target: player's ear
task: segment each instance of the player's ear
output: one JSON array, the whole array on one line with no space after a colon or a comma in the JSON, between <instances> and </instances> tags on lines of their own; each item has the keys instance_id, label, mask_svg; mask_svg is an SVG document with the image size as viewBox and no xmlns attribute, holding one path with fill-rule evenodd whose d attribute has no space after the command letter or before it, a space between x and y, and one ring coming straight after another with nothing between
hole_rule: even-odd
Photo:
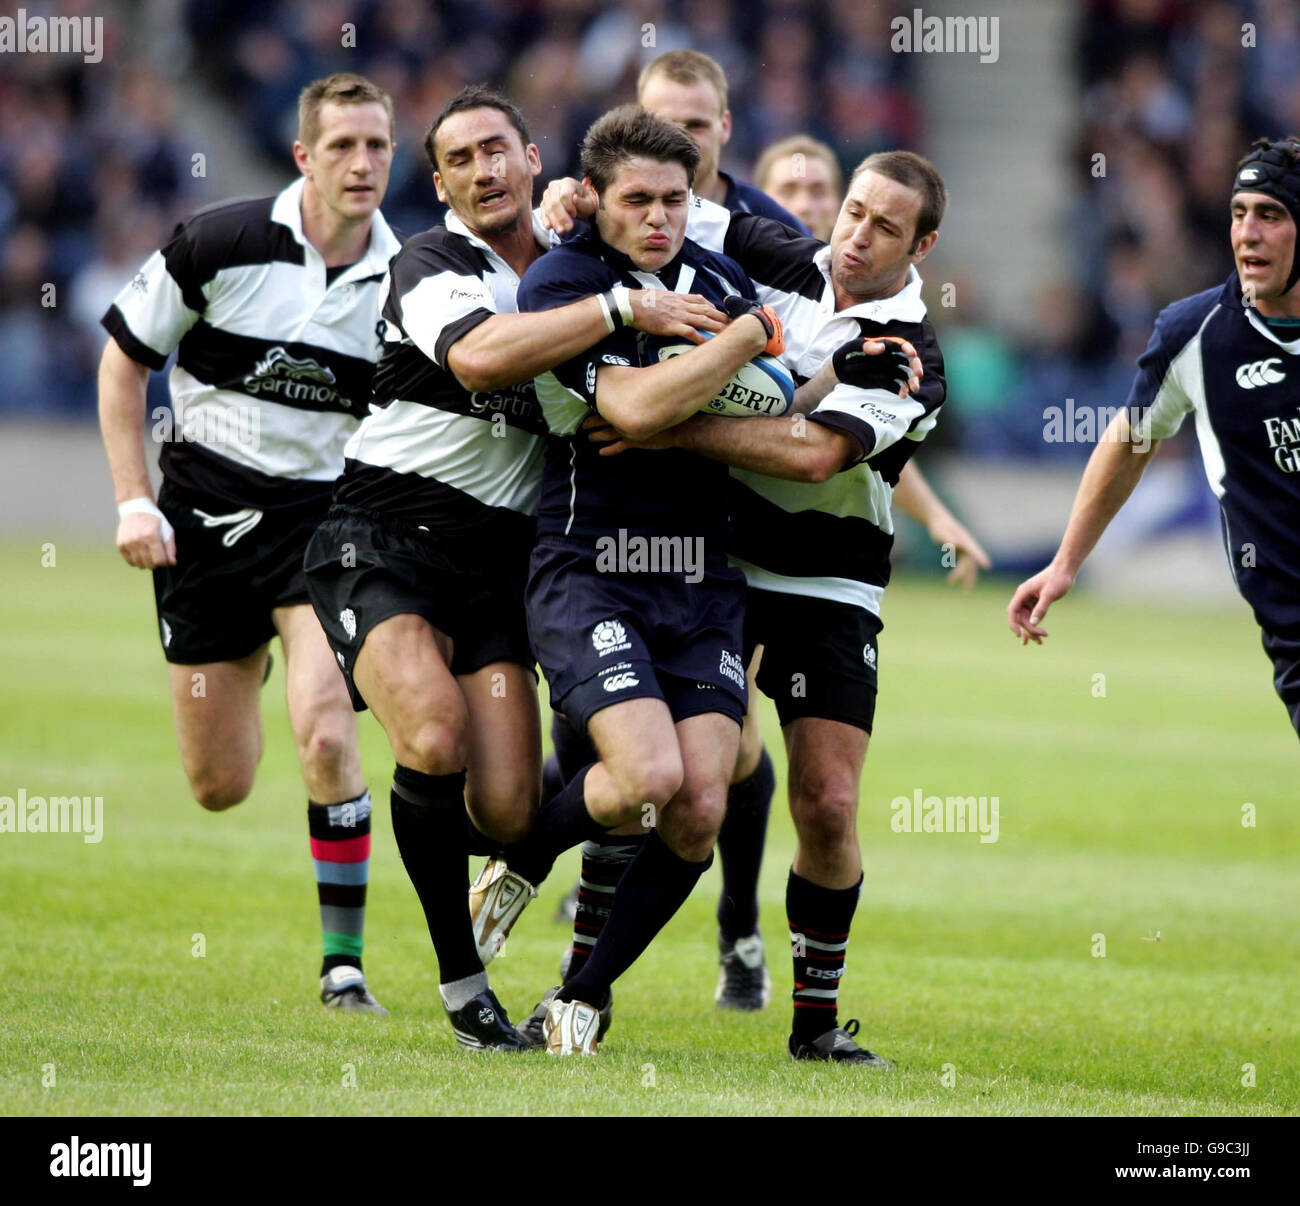
<instances>
[{"instance_id":1,"label":"player's ear","mask_svg":"<svg viewBox=\"0 0 1300 1206\"><path fill-rule=\"evenodd\" d=\"M529 143L525 149L525 156L529 166L531 174L535 177L541 173L542 167L539 149L535 144Z\"/></svg>"},{"instance_id":2,"label":"player's ear","mask_svg":"<svg viewBox=\"0 0 1300 1206\"><path fill-rule=\"evenodd\" d=\"M724 146L729 140L732 132L732 116L730 110L726 108L722 115L722 129L721 142Z\"/></svg>"},{"instance_id":3,"label":"player's ear","mask_svg":"<svg viewBox=\"0 0 1300 1206\"><path fill-rule=\"evenodd\" d=\"M435 169L433 173L432 178L438 200L443 203L448 203L448 197L440 172Z\"/></svg>"},{"instance_id":4,"label":"player's ear","mask_svg":"<svg viewBox=\"0 0 1300 1206\"><path fill-rule=\"evenodd\" d=\"M589 177L584 176L581 182L582 190L590 196L595 201L598 208L602 207L602 200L599 193Z\"/></svg>"},{"instance_id":5,"label":"player's ear","mask_svg":"<svg viewBox=\"0 0 1300 1206\"><path fill-rule=\"evenodd\" d=\"M299 140L295 140L292 150L294 161L301 174L310 177L310 156L307 147Z\"/></svg>"},{"instance_id":6,"label":"player's ear","mask_svg":"<svg viewBox=\"0 0 1300 1206\"><path fill-rule=\"evenodd\" d=\"M910 257L913 264L919 263L926 257L937 241L938 237L938 231L931 231L916 242Z\"/></svg>"}]
</instances>

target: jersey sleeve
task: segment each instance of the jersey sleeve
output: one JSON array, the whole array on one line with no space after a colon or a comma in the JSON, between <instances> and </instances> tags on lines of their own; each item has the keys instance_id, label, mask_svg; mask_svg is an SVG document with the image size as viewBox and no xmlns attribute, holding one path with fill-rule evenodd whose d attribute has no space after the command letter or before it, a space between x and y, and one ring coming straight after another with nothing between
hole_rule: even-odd
<instances>
[{"instance_id":1,"label":"jersey sleeve","mask_svg":"<svg viewBox=\"0 0 1300 1206\"><path fill-rule=\"evenodd\" d=\"M519 311L541 312L565 306L606 290L618 283L617 275L606 264L590 256L566 253L562 248L548 253L530 267L523 278L518 295ZM622 326L583 352L554 367L549 374L555 381L547 384L553 391L557 386L592 410L596 410L596 379L599 368L605 365L636 365L638 356L636 330Z\"/></svg>"},{"instance_id":2,"label":"jersey sleeve","mask_svg":"<svg viewBox=\"0 0 1300 1206\"><path fill-rule=\"evenodd\" d=\"M406 246L391 265L384 316L397 323L405 335L434 363L445 370L448 351L456 341L497 312L495 299L470 260L457 249L431 242L417 242Z\"/></svg>"},{"instance_id":3,"label":"jersey sleeve","mask_svg":"<svg viewBox=\"0 0 1300 1206\"><path fill-rule=\"evenodd\" d=\"M125 354L135 361L155 370L163 368L170 353L202 315L208 304L202 288L207 282L198 262L193 229L181 222L164 248L153 254L117 296L100 322Z\"/></svg>"},{"instance_id":4,"label":"jersey sleeve","mask_svg":"<svg viewBox=\"0 0 1300 1206\"><path fill-rule=\"evenodd\" d=\"M1138 361L1137 372L1131 388L1126 407L1135 436L1143 440L1151 439L1162 440L1170 437L1178 431L1187 413L1194 408L1180 373L1189 358L1181 356L1187 345L1186 339L1171 339L1170 322L1166 311L1158 316L1149 344Z\"/></svg>"}]
</instances>

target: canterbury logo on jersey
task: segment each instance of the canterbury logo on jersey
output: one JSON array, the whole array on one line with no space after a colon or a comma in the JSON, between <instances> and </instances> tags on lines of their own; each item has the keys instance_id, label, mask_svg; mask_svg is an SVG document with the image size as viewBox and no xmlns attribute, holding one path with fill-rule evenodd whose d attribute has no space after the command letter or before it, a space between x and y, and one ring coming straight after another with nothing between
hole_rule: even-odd
<instances>
[{"instance_id":1,"label":"canterbury logo on jersey","mask_svg":"<svg viewBox=\"0 0 1300 1206\"><path fill-rule=\"evenodd\" d=\"M602 688L607 692L613 692L639 685L639 680L633 672L615 674L605 679L602 684Z\"/></svg>"},{"instance_id":2,"label":"canterbury logo on jersey","mask_svg":"<svg viewBox=\"0 0 1300 1206\"><path fill-rule=\"evenodd\" d=\"M1237 384L1244 390L1282 382L1287 374L1274 367L1282 363L1281 358L1275 357L1242 365L1237 368L1235 376Z\"/></svg>"},{"instance_id":3,"label":"canterbury logo on jersey","mask_svg":"<svg viewBox=\"0 0 1300 1206\"><path fill-rule=\"evenodd\" d=\"M192 513L203 520L203 526L208 529L230 525L230 530L225 533L221 542L224 547L231 547L258 524L264 515L262 511L249 508L227 515L211 515L195 507Z\"/></svg>"}]
</instances>

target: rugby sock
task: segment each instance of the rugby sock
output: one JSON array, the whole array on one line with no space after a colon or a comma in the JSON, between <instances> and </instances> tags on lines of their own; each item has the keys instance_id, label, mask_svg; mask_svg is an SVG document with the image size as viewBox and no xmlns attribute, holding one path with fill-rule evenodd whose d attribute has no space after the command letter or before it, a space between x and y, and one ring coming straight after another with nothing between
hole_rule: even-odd
<instances>
[{"instance_id":1,"label":"rugby sock","mask_svg":"<svg viewBox=\"0 0 1300 1206\"><path fill-rule=\"evenodd\" d=\"M505 848L504 856L509 869L520 875L535 888L543 882L560 854L585 840L598 838L606 833L608 827L600 825L588 812L584 798L584 786L589 767L583 768L551 799L540 808L529 836Z\"/></svg>"},{"instance_id":2,"label":"rugby sock","mask_svg":"<svg viewBox=\"0 0 1300 1206\"><path fill-rule=\"evenodd\" d=\"M845 956L852 922L863 880L846 889L827 889L797 875L792 869L788 877L786 900L794 969L793 1007L793 1036L797 1042L810 1042L837 1026L837 996L845 966Z\"/></svg>"},{"instance_id":3,"label":"rugby sock","mask_svg":"<svg viewBox=\"0 0 1300 1206\"><path fill-rule=\"evenodd\" d=\"M598 838L584 842L581 848L582 857L577 906L573 927L572 945L569 957L568 975L571 979L583 969L607 921L617 887L624 873L648 837L645 833L622 835L608 833Z\"/></svg>"},{"instance_id":4,"label":"rugby sock","mask_svg":"<svg viewBox=\"0 0 1300 1206\"><path fill-rule=\"evenodd\" d=\"M542 807L563 789L564 780L557 757L553 754L548 757L543 765L540 801Z\"/></svg>"},{"instance_id":5,"label":"rugby sock","mask_svg":"<svg viewBox=\"0 0 1300 1206\"><path fill-rule=\"evenodd\" d=\"M322 976L341 964L361 968L364 939L364 920L371 839L370 835L372 803L368 789L358 797L335 804L308 803L309 836L317 886L323 949Z\"/></svg>"},{"instance_id":6,"label":"rugby sock","mask_svg":"<svg viewBox=\"0 0 1300 1206\"><path fill-rule=\"evenodd\" d=\"M677 855L662 840L657 830L650 831L622 878L600 938L581 971L570 976L557 995L560 1000L579 1000L599 1008L606 1004L612 984L639 957L686 900L694 886L713 861L712 853L700 862L688 862Z\"/></svg>"},{"instance_id":7,"label":"rugby sock","mask_svg":"<svg viewBox=\"0 0 1300 1206\"><path fill-rule=\"evenodd\" d=\"M401 858L422 906L438 962L440 982L446 986L484 972L473 938L468 902L467 843L464 794L465 772L434 777L399 764L395 769L391 798L393 833Z\"/></svg>"},{"instance_id":8,"label":"rugby sock","mask_svg":"<svg viewBox=\"0 0 1300 1206\"><path fill-rule=\"evenodd\" d=\"M765 746L756 767L749 777L731 786L729 790L726 816L717 841L723 880L717 915L721 936L730 943L757 932L759 919L758 884L770 808L776 781L771 759Z\"/></svg>"}]
</instances>

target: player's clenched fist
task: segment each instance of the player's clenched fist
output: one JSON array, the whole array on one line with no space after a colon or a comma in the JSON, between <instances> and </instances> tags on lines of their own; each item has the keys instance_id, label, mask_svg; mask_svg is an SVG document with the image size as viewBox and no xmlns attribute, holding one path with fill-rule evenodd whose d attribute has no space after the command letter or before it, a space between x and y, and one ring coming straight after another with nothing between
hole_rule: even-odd
<instances>
[{"instance_id":1,"label":"player's clenched fist","mask_svg":"<svg viewBox=\"0 0 1300 1206\"><path fill-rule=\"evenodd\" d=\"M539 207L544 225L560 234L566 233L572 229L576 219L586 219L595 213L598 207L598 198L596 192L588 183L569 177L563 177L548 184Z\"/></svg>"},{"instance_id":2,"label":"player's clenched fist","mask_svg":"<svg viewBox=\"0 0 1300 1206\"><path fill-rule=\"evenodd\" d=\"M160 511L141 511L124 514L119 523L116 541L117 548L127 563L137 568L152 569L159 566L176 564L176 550L174 530Z\"/></svg>"},{"instance_id":3,"label":"player's clenched fist","mask_svg":"<svg viewBox=\"0 0 1300 1206\"><path fill-rule=\"evenodd\" d=\"M1040 626L1051 604L1068 593L1074 582L1074 575L1050 565L1021 584L1015 592L1006 613L1012 631L1020 640L1023 647L1030 640L1042 644L1042 638L1050 634Z\"/></svg>"}]
</instances>

